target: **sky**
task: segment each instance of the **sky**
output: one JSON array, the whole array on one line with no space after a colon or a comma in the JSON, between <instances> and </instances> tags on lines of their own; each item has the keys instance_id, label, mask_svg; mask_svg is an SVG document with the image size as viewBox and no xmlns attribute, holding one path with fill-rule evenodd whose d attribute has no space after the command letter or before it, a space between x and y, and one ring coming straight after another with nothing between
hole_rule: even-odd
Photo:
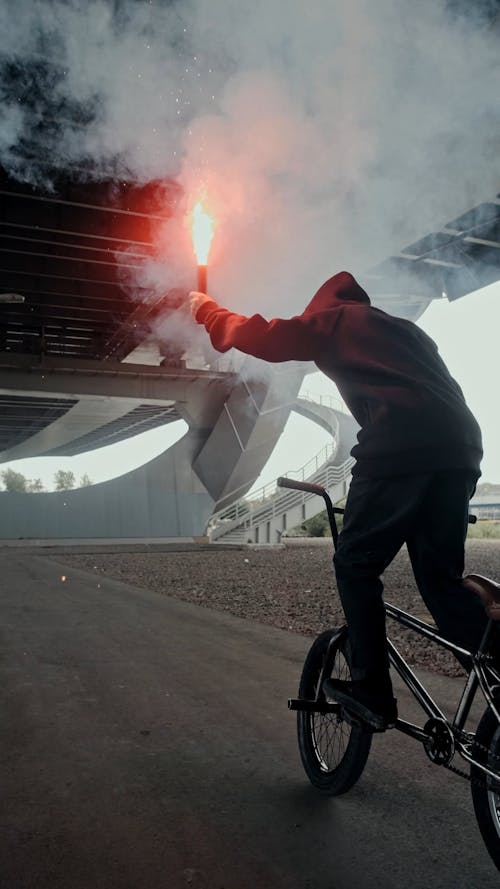
<instances>
[{"instance_id":1,"label":"sky","mask_svg":"<svg viewBox=\"0 0 500 889\"><path fill-rule=\"evenodd\" d=\"M453 302L443 299L433 301L417 323L437 343L440 353L452 374L461 386L468 404L481 426L483 437L484 456L482 464L482 482L500 483L500 416L497 391L498 379L497 361L500 331L500 283L496 283ZM323 447L329 439L328 434L298 415L292 415L285 430L260 478L260 484L266 484L287 470L298 468ZM302 388L318 394L335 394L335 386L322 374L318 372L307 377ZM307 441L307 454L302 450Z\"/></svg>"},{"instance_id":2,"label":"sky","mask_svg":"<svg viewBox=\"0 0 500 889\"><path fill-rule=\"evenodd\" d=\"M134 300L154 300L171 286L193 288L193 257L185 219L202 192L218 223L210 258L210 280L219 301L241 312L260 311L267 317L288 317L302 310L305 298L337 270L366 270L498 192L500 154L498 150L500 75L497 28L480 19L476 4L452 4L445 0L343 0L306 3L301 0L255 0L251 3L217 0L154 0L145 4L129 0L5 0L0 6L0 165L21 181L47 189L54 188L53 166L85 182L111 176L143 184L174 180L180 187L158 240L157 256L130 272L126 252L118 255L122 283ZM452 304L436 304L426 311L420 323L436 340L483 426L486 448L484 477L500 481L493 400L495 343L488 340L498 328L498 297L474 294ZM104 448L74 469L99 481L110 462L124 466L129 448L135 448L135 461L164 448L168 436L182 433L182 427L170 427L165 434L148 433L141 443L116 445L110 459ZM321 432L307 429L294 417L281 441L280 470L267 466L267 475L304 463L322 445ZM196 341L195 326L173 312L157 332L164 341ZM46 471L27 463L21 468L28 476L46 478ZM294 438L307 443L307 454L293 448ZM309 378L307 388L320 389L326 384ZM47 474L65 467L59 458Z\"/></svg>"},{"instance_id":3,"label":"sky","mask_svg":"<svg viewBox=\"0 0 500 889\"><path fill-rule=\"evenodd\" d=\"M434 301L417 322L434 340L451 373L461 385L468 404L481 425L485 452L482 467L482 481L500 483L500 419L497 388L498 372L496 367L500 332L500 282L452 302L442 299ZM183 435L186 428L183 420L124 442L74 458L39 458L15 461L2 465L1 470L9 467L31 478L41 478L46 488L50 490L56 469L73 469L77 482L85 472L95 482L102 481L135 468L160 453ZM293 412L284 431L253 489L269 483L285 472L299 469L320 451L330 439L325 430ZM337 394L331 381L319 371L306 377L301 390L321 395Z\"/></svg>"}]
</instances>

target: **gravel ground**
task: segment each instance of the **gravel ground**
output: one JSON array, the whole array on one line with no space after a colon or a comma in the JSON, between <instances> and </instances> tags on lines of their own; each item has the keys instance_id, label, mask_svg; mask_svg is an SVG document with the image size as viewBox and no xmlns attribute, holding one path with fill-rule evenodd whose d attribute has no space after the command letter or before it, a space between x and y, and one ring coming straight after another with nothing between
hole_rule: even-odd
<instances>
[{"instance_id":1,"label":"gravel ground","mask_svg":"<svg viewBox=\"0 0 500 889\"><path fill-rule=\"evenodd\" d=\"M313 636L323 629L343 622L343 616L333 577L331 540L288 540L284 547L219 549L205 547L200 551L194 547L182 552L155 552L153 548L145 552L74 554L65 556L65 564L79 567L167 595L296 632ZM448 675L461 675L461 669L452 656L390 621L391 638L410 663ZM416 589L407 554L403 549L385 574L385 595L388 601L428 621L429 616ZM500 540L468 540L466 550L466 570L494 578L500 577Z\"/></svg>"}]
</instances>

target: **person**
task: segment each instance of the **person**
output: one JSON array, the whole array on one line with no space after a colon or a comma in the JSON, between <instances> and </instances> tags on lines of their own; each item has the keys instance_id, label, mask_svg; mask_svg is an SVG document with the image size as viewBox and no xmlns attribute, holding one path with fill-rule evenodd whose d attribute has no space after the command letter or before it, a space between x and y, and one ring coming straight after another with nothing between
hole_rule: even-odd
<instances>
[{"instance_id":1,"label":"person","mask_svg":"<svg viewBox=\"0 0 500 889\"><path fill-rule=\"evenodd\" d=\"M457 644L468 649L478 648L487 620L479 599L462 582L469 502L479 477L482 451L481 430L466 403L461 388L448 371L433 340L412 322L389 314L372 306L368 295L350 273L343 271L326 280L300 315L266 321L259 313L248 318L221 307L208 295L192 292L190 307L197 323L204 325L216 350L224 352L232 347L269 362L313 361L335 384L360 428L352 454L355 460L334 562L337 585L349 630L351 681L327 680L324 690L376 731L394 726L398 713L390 676L385 627L382 574L405 542L419 591L440 632Z\"/></svg>"}]
</instances>

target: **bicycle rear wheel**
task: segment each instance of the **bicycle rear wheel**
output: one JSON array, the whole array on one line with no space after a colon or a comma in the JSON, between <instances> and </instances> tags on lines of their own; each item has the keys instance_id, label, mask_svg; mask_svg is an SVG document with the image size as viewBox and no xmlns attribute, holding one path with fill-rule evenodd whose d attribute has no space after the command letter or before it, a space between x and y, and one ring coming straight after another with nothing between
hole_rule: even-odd
<instances>
[{"instance_id":1,"label":"bicycle rear wheel","mask_svg":"<svg viewBox=\"0 0 500 889\"><path fill-rule=\"evenodd\" d=\"M298 745L304 769L312 785L325 795L333 796L343 794L353 786L362 774L370 751L372 734L359 726L351 724L344 720L341 714L312 712L299 710L297 716ZM334 630L327 630L318 636L306 657L299 687L299 698L327 700L319 684L329 677L347 680L351 678L347 640L347 626Z\"/></svg>"},{"instance_id":2,"label":"bicycle rear wheel","mask_svg":"<svg viewBox=\"0 0 500 889\"><path fill-rule=\"evenodd\" d=\"M477 821L484 841L488 851L498 870L500 870L500 726L492 710L488 708L481 719L476 732L476 741L486 750L478 750L478 760L492 770L499 772L499 781L486 775L477 767L471 766L471 774L472 782L471 786L472 798Z\"/></svg>"}]
</instances>

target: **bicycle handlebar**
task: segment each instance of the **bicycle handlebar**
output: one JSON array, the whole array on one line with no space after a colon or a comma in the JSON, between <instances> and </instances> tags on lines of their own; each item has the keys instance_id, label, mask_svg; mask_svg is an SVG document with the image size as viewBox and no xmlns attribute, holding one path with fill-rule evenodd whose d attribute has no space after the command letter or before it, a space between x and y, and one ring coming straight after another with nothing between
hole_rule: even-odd
<instances>
[{"instance_id":1,"label":"bicycle handlebar","mask_svg":"<svg viewBox=\"0 0 500 889\"><path fill-rule=\"evenodd\" d=\"M293 489L318 495L324 498L327 508L333 538L336 545L337 537L337 529L334 514L344 514L344 509L338 507L334 507L326 490L323 486L317 484L286 478L288 477L279 477L276 483L278 487ZM468 524L475 524L477 521L477 515L468 514Z\"/></svg>"},{"instance_id":2,"label":"bicycle handlebar","mask_svg":"<svg viewBox=\"0 0 500 889\"><path fill-rule=\"evenodd\" d=\"M344 514L344 509L333 506L330 496L324 487L320 485L312 483L298 481L284 477L277 478L277 486L303 491L321 496L323 497L326 507L334 545L336 549L338 537L338 530L335 517L335 514Z\"/></svg>"},{"instance_id":3,"label":"bicycle handlebar","mask_svg":"<svg viewBox=\"0 0 500 889\"><path fill-rule=\"evenodd\" d=\"M307 482L303 482L285 477L279 477L276 482L277 486L303 491L321 496L324 498L327 505L330 504L329 509L330 507L335 514L344 514L344 509L339 507L334 507L326 490L323 486Z\"/></svg>"},{"instance_id":4,"label":"bicycle handlebar","mask_svg":"<svg viewBox=\"0 0 500 889\"><path fill-rule=\"evenodd\" d=\"M321 486L313 483L303 482L298 481L284 477L279 477L276 482L279 487L283 487L305 491L322 496L326 493L325 489Z\"/></svg>"}]
</instances>

